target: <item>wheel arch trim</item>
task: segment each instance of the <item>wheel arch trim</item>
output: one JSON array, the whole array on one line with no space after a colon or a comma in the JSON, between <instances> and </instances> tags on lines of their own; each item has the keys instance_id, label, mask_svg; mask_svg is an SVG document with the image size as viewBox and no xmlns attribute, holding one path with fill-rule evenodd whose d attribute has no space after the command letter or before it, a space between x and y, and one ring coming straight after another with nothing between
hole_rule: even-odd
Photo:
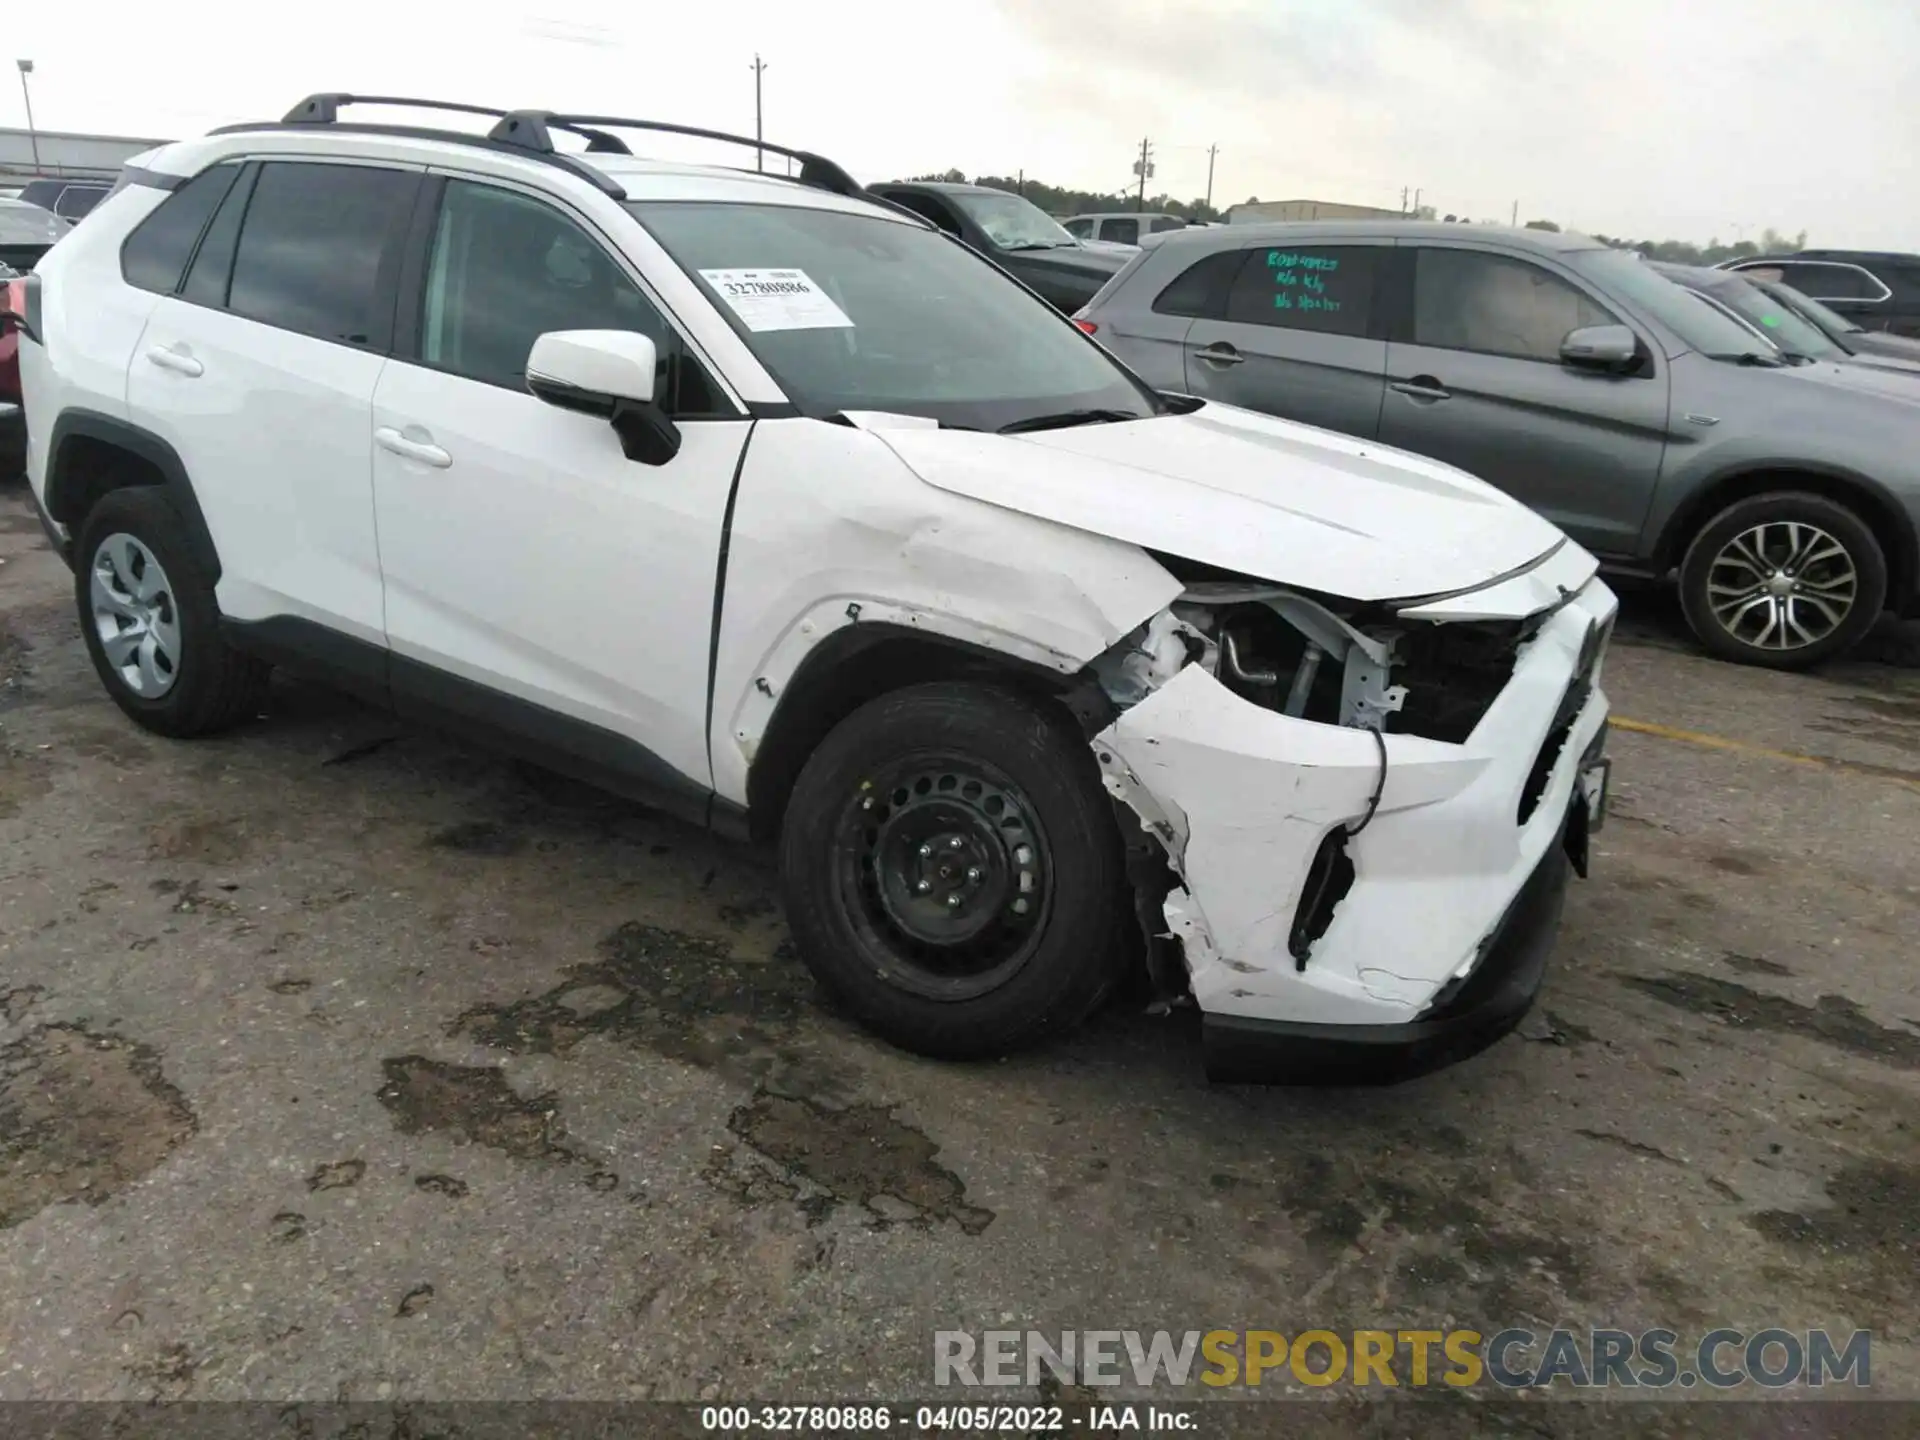
<instances>
[{"instance_id":1,"label":"wheel arch trim","mask_svg":"<svg viewBox=\"0 0 1920 1440\"><path fill-rule=\"evenodd\" d=\"M125 420L83 408L67 408L57 417L48 440L44 506L47 514L73 534L99 495L140 482L128 481L108 486L95 494L81 470L85 459L75 441L92 441L123 452L144 463L160 476L158 486L183 520L196 562L203 566L210 582L217 583L222 573L218 552L184 463L172 445L149 430Z\"/></svg>"}]
</instances>

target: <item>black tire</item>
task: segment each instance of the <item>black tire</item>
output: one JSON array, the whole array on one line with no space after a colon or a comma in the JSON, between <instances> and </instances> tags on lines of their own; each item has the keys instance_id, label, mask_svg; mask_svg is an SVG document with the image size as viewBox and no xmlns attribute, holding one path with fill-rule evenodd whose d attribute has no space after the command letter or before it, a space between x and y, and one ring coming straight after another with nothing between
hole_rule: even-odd
<instances>
[{"instance_id":1,"label":"black tire","mask_svg":"<svg viewBox=\"0 0 1920 1440\"><path fill-rule=\"evenodd\" d=\"M74 565L76 602L86 647L106 690L123 711L143 727L160 734L183 739L216 732L255 716L264 694L268 667L231 649L221 636L212 580L197 561L183 521L161 491L150 487L130 487L109 492L97 503L79 528ZM155 602L173 624L178 652L165 693L144 697L108 658L95 614L93 581L104 543L119 536L130 536L158 562L166 582L165 602Z\"/></svg>"},{"instance_id":2,"label":"black tire","mask_svg":"<svg viewBox=\"0 0 1920 1440\"><path fill-rule=\"evenodd\" d=\"M1719 512L1696 535L1686 551L1680 570L1680 598L1689 626L1705 648L1718 657L1739 663L1781 670L1803 670L1848 652L1871 630L1886 606L1889 580L1885 553L1868 525L1846 505L1815 493L1787 491L1767 493L1739 501ZM1788 648L1758 643L1755 631L1773 618L1763 606L1756 606L1732 631L1715 611L1708 587L1718 564L1723 584L1741 584L1753 566L1722 558L1728 546L1759 526L1809 526L1826 533L1844 552L1844 557L1807 566L1797 577L1783 567L1784 582L1796 578L1809 585L1839 573L1838 566L1850 567L1854 577L1850 603L1837 624L1808 643L1797 643ZM1823 592L1824 607L1807 606L1806 614L1819 621L1835 608L1832 589ZM1770 561L1786 559L1786 550L1777 543L1760 557ZM1781 602L1794 604L1796 616L1804 599L1790 595ZM1766 534L1784 537L1784 528Z\"/></svg>"},{"instance_id":3,"label":"black tire","mask_svg":"<svg viewBox=\"0 0 1920 1440\"><path fill-rule=\"evenodd\" d=\"M1066 717L987 684L933 682L880 696L840 723L807 761L788 802L781 840L781 872L787 918L801 957L820 984L874 1032L903 1049L938 1058L968 1059L1009 1053L1074 1028L1102 1002L1123 972L1124 936L1131 915L1120 837L1089 746ZM958 836L964 840L962 860L974 860L928 899L916 892L944 861L918 858ZM977 934L926 941L927 928L982 926ZM937 907L943 896L963 895L948 920Z\"/></svg>"}]
</instances>

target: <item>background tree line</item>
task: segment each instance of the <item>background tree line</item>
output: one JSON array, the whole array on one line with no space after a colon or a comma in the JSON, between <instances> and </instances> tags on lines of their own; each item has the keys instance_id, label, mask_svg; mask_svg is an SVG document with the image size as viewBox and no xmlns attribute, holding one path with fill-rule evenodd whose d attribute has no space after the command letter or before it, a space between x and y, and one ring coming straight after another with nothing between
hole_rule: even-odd
<instances>
[{"instance_id":1,"label":"background tree line","mask_svg":"<svg viewBox=\"0 0 1920 1440\"><path fill-rule=\"evenodd\" d=\"M983 175L971 178L957 168L911 177L918 181L968 183L1018 193L1051 215L1069 217L1076 214L1135 210L1138 191L1097 192L1065 188L1022 177ZM1657 241L1620 238L1594 232L1594 238L1608 245L1642 252L1652 259L1680 264L1715 265L1727 260L1805 249L1808 237L1805 229L1792 236L1767 227L1758 241L1743 240L1727 244L1716 236L1704 244L1670 239ZM1183 201L1165 193L1147 195L1144 210L1177 215L1189 220L1224 221L1226 212L1198 198ZM1407 218L1463 223L1474 223L1456 214L1439 215L1434 207L1424 206ZM1537 219L1526 222L1526 228L1558 232L1563 227L1551 220ZM1249 197L1247 204L1258 203L1257 197Z\"/></svg>"}]
</instances>

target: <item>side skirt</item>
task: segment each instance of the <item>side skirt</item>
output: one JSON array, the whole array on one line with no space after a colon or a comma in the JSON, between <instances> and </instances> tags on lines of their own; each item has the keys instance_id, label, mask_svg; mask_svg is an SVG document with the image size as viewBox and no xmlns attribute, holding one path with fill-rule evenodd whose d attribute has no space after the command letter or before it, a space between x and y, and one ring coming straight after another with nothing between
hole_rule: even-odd
<instances>
[{"instance_id":1,"label":"side skirt","mask_svg":"<svg viewBox=\"0 0 1920 1440\"><path fill-rule=\"evenodd\" d=\"M642 745L621 734L491 688L302 618L275 617L261 621L222 620L223 635L235 649L342 690L411 722L535 764L733 838L748 838L746 811L678 771Z\"/></svg>"}]
</instances>

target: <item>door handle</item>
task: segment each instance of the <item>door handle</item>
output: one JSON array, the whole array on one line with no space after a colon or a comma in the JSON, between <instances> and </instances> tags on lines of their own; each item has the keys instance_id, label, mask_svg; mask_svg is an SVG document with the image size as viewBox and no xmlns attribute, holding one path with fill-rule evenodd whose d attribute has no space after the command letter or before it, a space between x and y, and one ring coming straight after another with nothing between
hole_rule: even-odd
<instances>
[{"instance_id":1,"label":"door handle","mask_svg":"<svg viewBox=\"0 0 1920 1440\"><path fill-rule=\"evenodd\" d=\"M1450 393L1435 377L1428 375L1418 375L1405 382L1393 382L1389 387L1392 391L1406 395L1416 401L1435 402L1450 399Z\"/></svg>"},{"instance_id":2,"label":"door handle","mask_svg":"<svg viewBox=\"0 0 1920 1440\"><path fill-rule=\"evenodd\" d=\"M452 465L452 457L446 450L429 441L410 438L397 429L390 427L377 427L374 433L376 441L381 447L397 455L434 468L445 469Z\"/></svg>"},{"instance_id":3,"label":"door handle","mask_svg":"<svg viewBox=\"0 0 1920 1440\"><path fill-rule=\"evenodd\" d=\"M146 358L156 366L190 377L198 377L204 373L204 364L190 354L177 349L153 345L146 352Z\"/></svg>"},{"instance_id":4,"label":"door handle","mask_svg":"<svg viewBox=\"0 0 1920 1440\"><path fill-rule=\"evenodd\" d=\"M1244 362L1245 358L1228 342L1217 342L1197 352L1198 358L1210 364L1221 366L1236 365Z\"/></svg>"}]
</instances>

